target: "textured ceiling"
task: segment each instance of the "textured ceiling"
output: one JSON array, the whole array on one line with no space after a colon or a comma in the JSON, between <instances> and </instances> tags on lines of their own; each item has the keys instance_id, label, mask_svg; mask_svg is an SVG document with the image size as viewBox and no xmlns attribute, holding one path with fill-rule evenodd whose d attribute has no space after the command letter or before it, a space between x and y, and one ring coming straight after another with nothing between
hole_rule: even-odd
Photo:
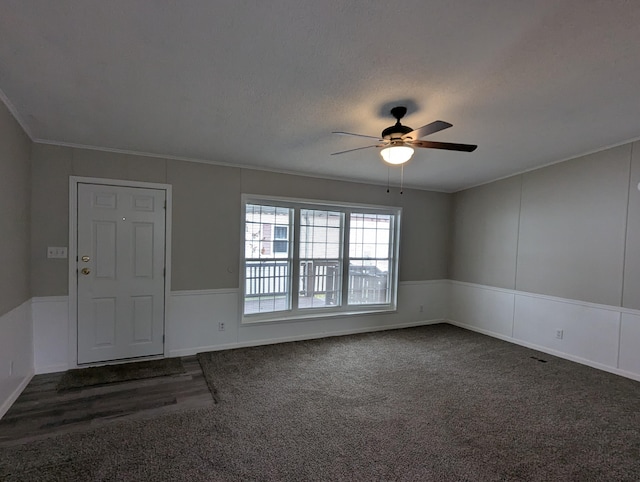
<instances>
[{"instance_id":1,"label":"textured ceiling","mask_svg":"<svg viewBox=\"0 0 640 482\"><path fill-rule=\"evenodd\" d=\"M334 129L376 136L394 121L387 112L393 105L405 105L410 109L403 123L415 128L441 118L454 126L427 139L479 144L474 154L420 149L405 169L405 183L420 188L453 191L640 137L640 2L608 0L545 1L405 0L386 2L355 0L190 1L74 0L1 0L0 5L0 88L7 103L35 141L123 150L329 177L386 183L388 171L374 148L334 157L330 153L369 144L368 140L332 135ZM391 170L392 180L399 180L398 168Z\"/></svg>"}]
</instances>

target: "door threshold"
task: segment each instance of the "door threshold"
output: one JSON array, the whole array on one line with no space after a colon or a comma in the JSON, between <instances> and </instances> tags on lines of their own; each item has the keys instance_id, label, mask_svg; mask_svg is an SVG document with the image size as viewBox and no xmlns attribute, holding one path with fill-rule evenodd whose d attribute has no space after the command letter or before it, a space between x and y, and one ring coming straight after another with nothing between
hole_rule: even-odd
<instances>
[{"instance_id":1,"label":"door threshold","mask_svg":"<svg viewBox=\"0 0 640 482\"><path fill-rule=\"evenodd\" d=\"M165 358L163 354L154 355L121 359L112 360L96 362L92 362L80 364L76 364L78 369L85 368L103 366L111 365L115 365L138 362L147 361L157 360Z\"/></svg>"}]
</instances>

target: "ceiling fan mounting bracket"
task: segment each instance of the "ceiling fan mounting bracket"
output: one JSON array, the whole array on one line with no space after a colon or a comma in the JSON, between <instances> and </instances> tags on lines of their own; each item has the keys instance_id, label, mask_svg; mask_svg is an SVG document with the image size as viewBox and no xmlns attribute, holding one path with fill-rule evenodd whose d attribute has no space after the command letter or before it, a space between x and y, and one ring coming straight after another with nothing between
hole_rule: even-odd
<instances>
[{"instance_id":1,"label":"ceiling fan mounting bracket","mask_svg":"<svg viewBox=\"0 0 640 482\"><path fill-rule=\"evenodd\" d=\"M407 108L403 106L397 106L393 108L392 108L390 112L393 117L397 119L398 123L406 114L407 110Z\"/></svg>"}]
</instances>

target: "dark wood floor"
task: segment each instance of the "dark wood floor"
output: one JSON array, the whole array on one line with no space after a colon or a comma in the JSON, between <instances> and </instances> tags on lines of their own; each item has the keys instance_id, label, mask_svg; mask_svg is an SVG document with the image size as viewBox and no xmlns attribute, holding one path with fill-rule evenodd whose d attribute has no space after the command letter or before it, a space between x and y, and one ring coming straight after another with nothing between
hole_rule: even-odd
<instances>
[{"instance_id":1,"label":"dark wood floor","mask_svg":"<svg viewBox=\"0 0 640 482\"><path fill-rule=\"evenodd\" d=\"M211 406L213 401L196 356L182 358L186 373L178 375L152 378L111 384L58 393L56 387L63 373L40 375L35 376L0 422L0 447L22 443L56 434L88 429L118 420L152 417L173 411Z\"/></svg>"}]
</instances>

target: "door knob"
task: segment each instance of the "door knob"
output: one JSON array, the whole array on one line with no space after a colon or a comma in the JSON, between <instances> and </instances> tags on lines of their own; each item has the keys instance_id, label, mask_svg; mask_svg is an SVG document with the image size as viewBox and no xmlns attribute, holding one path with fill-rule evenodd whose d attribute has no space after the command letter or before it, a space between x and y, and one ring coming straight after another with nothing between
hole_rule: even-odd
<instances>
[{"instance_id":1,"label":"door knob","mask_svg":"<svg viewBox=\"0 0 640 482\"><path fill-rule=\"evenodd\" d=\"M82 258L81 258L83 262L88 262L90 261L90 257L88 256L82 256Z\"/></svg>"},{"instance_id":2,"label":"door knob","mask_svg":"<svg viewBox=\"0 0 640 482\"><path fill-rule=\"evenodd\" d=\"M90 269L88 268L83 268L81 271L81 272L83 275L87 275L90 274Z\"/></svg>"}]
</instances>

